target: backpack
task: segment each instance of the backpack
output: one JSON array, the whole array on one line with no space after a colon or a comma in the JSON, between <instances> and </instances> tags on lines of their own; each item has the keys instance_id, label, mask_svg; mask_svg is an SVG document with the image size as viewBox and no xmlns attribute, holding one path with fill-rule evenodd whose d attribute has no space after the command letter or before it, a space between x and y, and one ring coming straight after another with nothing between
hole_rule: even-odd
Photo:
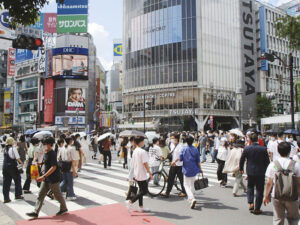
<instances>
[{"instance_id":1,"label":"backpack","mask_svg":"<svg viewBox=\"0 0 300 225\"><path fill-rule=\"evenodd\" d=\"M278 160L277 160L273 162L277 168L277 170L275 174L275 194L274 198L278 200L287 201L297 201L298 199L297 180L294 171L294 169L296 162L292 160L290 161L289 165L286 170L283 169L280 164Z\"/></svg>"}]
</instances>

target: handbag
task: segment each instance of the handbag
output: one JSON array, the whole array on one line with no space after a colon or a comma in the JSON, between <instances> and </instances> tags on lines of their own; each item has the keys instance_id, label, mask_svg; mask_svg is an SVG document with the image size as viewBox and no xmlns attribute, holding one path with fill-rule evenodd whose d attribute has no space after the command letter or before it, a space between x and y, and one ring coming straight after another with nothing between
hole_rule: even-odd
<instances>
[{"instance_id":1,"label":"handbag","mask_svg":"<svg viewBox=\"0 0 300 225\"><path fill-rule=\"evenodd\" d=\"M201 179L199 174L197 181L196 179L194 183L195 190L200 190L208 187L208 178L205 178L203 174L204 173L200 173L202 174L202 178Z\"/></svg>"},{"instance_id":2,"label":"handbag","mask_svg":"<svg viewBox=\"0 0 300 225\"><path fill-rule=\"evenodd\" d=\"M132 183L129 187L129 191L128 189L126 200L130 200L134 197L136 196L138 189L137 185L136 187L136 183L135 181L133 185Z\"/></svg>"},{"instance_id":3,"label":"handbag","mask_svg":"<svg viewBox=\"0 0 300 225\"><path fill-rule=\"evenodd\" d=\"M23 165L19 163L17 163L17 168L19 173L22 174L24 173L23 169Z\"/></svg>"}]
</instances>

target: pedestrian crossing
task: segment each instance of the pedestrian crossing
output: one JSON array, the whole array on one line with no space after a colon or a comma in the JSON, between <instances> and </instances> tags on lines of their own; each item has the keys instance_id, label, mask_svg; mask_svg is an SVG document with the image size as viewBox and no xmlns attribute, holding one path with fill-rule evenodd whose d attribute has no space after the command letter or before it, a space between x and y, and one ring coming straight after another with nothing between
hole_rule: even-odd
<instances>
[{"instance_id":1,"label":"pedestrian crossing","mask_svg":"<svg viewBox=\"0 0 300 225\"><path fill-rule=\"evenodd\" d=\"M80 176L74 180L74 191L78 199L74 201L67 201L67 206L69 211L73 211L91 207L124 202L126 193L128 189L129 183L127 179L128 177L128 170L123 168L123 165L116 160L114 160L110 169L104 169L103 166L96 161L86 163L78 174ZM0 207L7 208L12 215L8 215L16 221L23 219L30 219L24 214L33 211L35 202L38 195L39 189L37 186L35 181L32 181L31 186L32 194L28 194L24 195L25 199L23 200L14 200L14 184L11 185L10 196L12 202L5 204L0 203ZM219 184L216 173L217 169L217 163L203 163L202 166L204 176L208 178L210 187ZM39 216L54 215L59 209L59 204L56 200L52 200L46 196L44 204L39 215ZM1 153L0 160L0 169L2 170L3 155ZM0 171L0 184L3 188L3 177ZM26 176L24 172L22 176L22 185L24 184ZM3 202L3 195L1 192L0 197L0 201ZM235 179L231 177L228 177L229 181Z\"/></svg>"}]
</instances>

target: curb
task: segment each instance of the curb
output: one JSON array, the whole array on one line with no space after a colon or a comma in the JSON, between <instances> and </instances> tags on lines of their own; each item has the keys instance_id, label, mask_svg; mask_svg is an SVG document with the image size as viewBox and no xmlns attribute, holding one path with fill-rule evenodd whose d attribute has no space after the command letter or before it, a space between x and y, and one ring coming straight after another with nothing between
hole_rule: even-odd
<instances>
[{"instance_id":1,"label":"curb","mask_svg":"<svg viewBox=\"0 0 300 225\"><path fill-rule=\"evenodd\" d=\"M1 210L0 211L0 224L3 225L16 225L16 223Z\"/></svg>"}]
</instances>

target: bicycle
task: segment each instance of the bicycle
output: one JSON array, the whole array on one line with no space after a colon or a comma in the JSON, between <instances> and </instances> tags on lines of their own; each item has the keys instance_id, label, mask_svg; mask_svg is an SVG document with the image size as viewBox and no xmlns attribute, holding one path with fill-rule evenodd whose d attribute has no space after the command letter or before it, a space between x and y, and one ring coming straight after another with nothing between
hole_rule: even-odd
<instances>
[{"instance_id":1,"label":"bicycle","mask_svg":"<svg viewBox=\"0 0 300 225\"><path fill-rule=\"evenodd\" d=\"M153 173L152 175L153 179L153 181L148 180L148 192L150 196L155 197L161 194L165 188L168 178L168 174L164 167L169 166L171 165L166 163L168 162L165 160L160 160L161 162L160 166L158 171ZM174 184L177 190L181 192L180 184L179 180L176 175L174 182ZM154 182L154 177L157 176L158 176L158 182L156 185Z\"/></svg>"}]
</instances>

